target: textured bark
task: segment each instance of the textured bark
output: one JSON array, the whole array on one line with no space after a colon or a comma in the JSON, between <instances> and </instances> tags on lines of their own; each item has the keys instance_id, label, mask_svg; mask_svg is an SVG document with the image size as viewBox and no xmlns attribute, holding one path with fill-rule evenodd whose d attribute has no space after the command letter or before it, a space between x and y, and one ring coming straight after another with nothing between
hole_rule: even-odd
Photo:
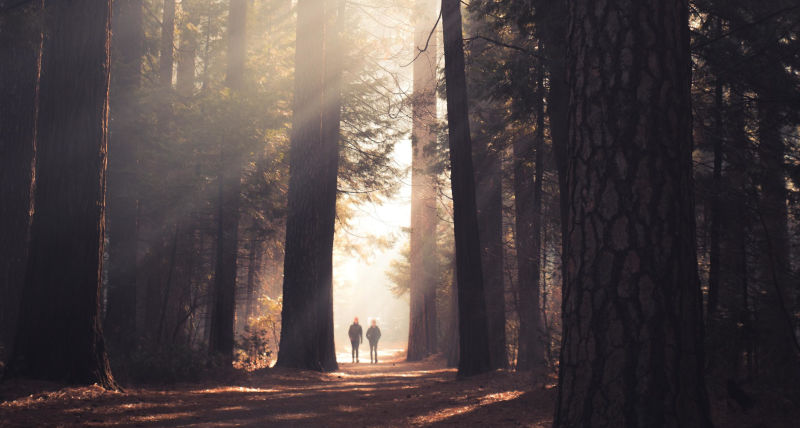
<instances>
[{"instance_id":1,"label":"textured bark","mask_svg":"<svg viewBox=\"0 0 800 428\"><path fill-rule=\"evenodd\" d=\"M505 331L505 302L503 254L504 250L503 236L502 189L502 174L501 155L498 148L490 144L490 136L477 126L476 137L472 143L473 163L475 167L475 185L478 227L480 242L484 290L486 305L490 362L493 369L504 368L508 366ZM488 118L487 122L496 123L496 118Z\"/></svg>"},{"instance_id":2,"label":"textured bark","mask_svg":"<svg viewBox=\"0 0 800 428\"><path fill-rule=\"evenodd\" d=\"M212 312L210 350L223 355L226 367L232 363L234 342L235 298L237 269L239 209L241 197L241 158L238 141L224 141L221 149L220 170L218 174L218 205L215 283L215 304ZM228 27L228 65L226 83L235 93L242 92L246 50L245 37L247 6L247 0L231 0Z\"/></svg>"},{"instance_id":3,"label":"textured bark","mask_svg":"<svg viewBox=\"0 0 800 428\"><path fill-rule=\"evenodd\" d=\"M519 311L519 351L517 365L517 370L529 370L539 373L543 373L546 367L544 357L544 335L540 305L540 292L542 232L542 183L544 168L544 78L543 67L539 66L537 73L536 126L534 138L522 137L515 140L513 145L514 163L514 189L516 209L515 217L518 276L520 306Z\"/></svg>"},{"instance_id":4,"label":"textured bark","mask_svg":"<svg viewBox=\"0 0 800 428\"><path fill-rule=\"evenodd\" d=\"M137 92L140 86L144 49L143 9L141 2L134 0L118 0L114 2L113 20L111 88L111 111L112 117L109 140L108 189L108 227L109 243L108 296L105 324L105 332L111 346L122 355L130 353L136 346L136 322L137 228L138 201L137 186L137 147L141 140Z\"/></svg>"},{"instance_id":5,"label":"textured bark","mask_svg":"<svg viewBox=\"0 0 800 428\"><path fill-rule=\"evenodd\" d=\"M20 320L15 349L9 369L12 375L74 383L98 383L106 387L114 387L102 336L99 303L103 247L109 75L109 50L111 1L77 0L69 2L51 0L45 2L46 23L42 59L37 136L35 211L32 218L30 248Z\"/></svg>"},{"instance_id":6,"label":"textured bark","mask_svg":"<svg viewBox=\"0 0 800 428\"><path fill-rule=\"evenodd\" d=\"M567 186L568 210L565 287L563 293L563 336L555 427L627 426L632 427L711 427L703 375L702 306L696 262L693 202L688 7L684 0L611 1L601 4L588 0L570 2L570 30L567 66L570 92Z\"/></svg>"},{"instance_id":7,"label":"textured bark","mask_svg":"<svg viewBox=\"0 0 800 428\"><path fill-rule=\"evenodd\" d=\"M436 229L437 211L434 178L430 169L432 164L432 151L435 146L436 97L437 44L435 36L427 39L436 20L436 4L428 0L419 0L416 4L416 14L414 46L418 49L424 49L427 42L427 49L419 54L413 64L414 93L412 99L412 185L410 251L410 319L407 360L418 361L435 352L437 347L435 292L436 288Z\"/></svg>"},{"instance_id":8,"label":"textured bark","mask_svg":"<svg viewBox=\"0 0 800 428\"><path fill-rule=\"evenodd\" d=\"M297 4L297 30L295 68L295 98L289 158L290 167L284 265L282 323L277 366L329 371L338 369L333 341L332 292L332 253L335 221L338 154L338 141L330 139L324 123L330 123L330 114L324 107L327 74L325 60L325 40L332 36L319 29L326 29L325 8L311 0L299 0Z\"/></svg>"},{"instance_id":9,"label":"textured bark","mask_svg":"<svg viewBox=\"0 0 800 428\"><path fill-rule=\"evenodd\" d=\"M451 182L454 210L454 226L459 313L459 341L460 357L458 367L459 376L468 376L490 371L487 322L476 206L473 168L472 164L467 92L464 62L461 10L459 0L442 0L443 31L445 66L445 76L447 87L448 134L451 168Z\"/></svg>"},{"instance_id":10,"label":"textured bark","mask_svg":"<svg viewBox=\"0 0 800 428\"><path fill-rule=\"evenodd\" d=\"M41 6L41 0L26 7L14 9L0 15L0 202L0 251L0 314L0 361L5 360L11 352L23 285L28 244L28 234L31 205L31 188L33 184L33 163L35 151L37 97L42 37L41 30L36 24L36 15ZM6 3L0 0L0 8L6 7Z\"/></svg>"}]
</instances>

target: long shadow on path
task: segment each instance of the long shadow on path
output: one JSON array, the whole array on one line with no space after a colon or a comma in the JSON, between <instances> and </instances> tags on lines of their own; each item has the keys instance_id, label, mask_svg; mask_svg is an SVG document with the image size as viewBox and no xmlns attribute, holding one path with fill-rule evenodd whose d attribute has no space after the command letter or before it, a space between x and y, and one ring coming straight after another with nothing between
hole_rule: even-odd
<instances>
[{"instance_id":1,"label":"long shadow on path","mask_svg":"<svg viewBox=\"0 0 800 428\"><path fill-rule=\"evenodd\" d=\"M415 363L397 361L378 364L342 364L339 372L326 374L271 369L252 375L247 379L234 385L185 385L171 389L137 389L122 393L112 393L95 390L78 394L63 393L41 397L30 397L0 404L0 426L60 425L109 426L312 426L338 427L457 425L528 426L548 426L553 394L548 389L529 392L527 376L503 371L457 381L454 369L445 368L442 362L433 360Z\"/></svg>"}]
</instances>

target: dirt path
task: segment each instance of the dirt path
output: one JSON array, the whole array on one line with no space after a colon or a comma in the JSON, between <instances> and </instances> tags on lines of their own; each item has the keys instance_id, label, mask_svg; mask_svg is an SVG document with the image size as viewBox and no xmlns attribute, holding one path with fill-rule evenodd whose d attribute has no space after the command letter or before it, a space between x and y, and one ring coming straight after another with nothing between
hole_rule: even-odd
<instances>
[{"instance_id":1,"label":"dirt path","mask_svg":"<svg viewBox=\"0 0 800 428\"><path fill-rule=\"evenodd\" d=\"M391 361L380 364L340 364L340 372L325 374L271 369L227 384L181 385L171 388L150 388L130 389L124 393L107 392L98 387L66 388L31 395L0 403L0 426L35 426L48 425L75 426L324 426L328 427L417 426L517 426L546 427L550 425L553 406L552 388L530 388L527 377L512 373L498 372L458 381L454 370L445 368L439 360L414 363Z\"/></svg>"}]
</instances>

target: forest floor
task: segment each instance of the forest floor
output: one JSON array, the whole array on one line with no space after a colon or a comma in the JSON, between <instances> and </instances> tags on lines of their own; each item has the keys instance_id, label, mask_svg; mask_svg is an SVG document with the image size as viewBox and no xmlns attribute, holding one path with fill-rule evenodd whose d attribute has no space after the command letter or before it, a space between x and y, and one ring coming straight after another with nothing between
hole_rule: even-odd
<instances>
[{"instance_id":1,"label":"forest floor","mask_svg":"<svg viewBox=\"0 0 800 428\"><path fill-rule=\"evenodd\" d=\"M499 371L466 379L457 379L455 370L446 368L442 360L434 358L416 363L405 362L399 355L379 364L340 364L340 371L325 373L270 369L245 374L240 373L224 381L164 386L129 387L123 392L107 391L98 386L82 387L65 387L53 384L27 381L0 383L0 426L314 426L337 427L420 426L501 426L551 427L556 389L554 384L533 384L528 375L505 371ZM747 414L735 410L724 400L718 400L712 405L716 427L797 427L797 409L788 413L751 411Z\"/></svg>"},{"instance_id":2,"label":"forest floor","mask_svg":"<svg viewBox=\"0 0 800 428\"><path fill-rule=\"evenodd\" d=\"M66 388L51 384L26 382L0 384L0 426L314 426L337 427L407 426L511 426L550 427L554 402L553 385L539 385L531 390L528 376L501 371L462 380L438 358L410 364L399 357L376 364L340 364L340 370L333 373L322 373L272 369L258 371L224 382L129 388L122 392L105 391L99 386Z\"/></svg>"}]
</instances>

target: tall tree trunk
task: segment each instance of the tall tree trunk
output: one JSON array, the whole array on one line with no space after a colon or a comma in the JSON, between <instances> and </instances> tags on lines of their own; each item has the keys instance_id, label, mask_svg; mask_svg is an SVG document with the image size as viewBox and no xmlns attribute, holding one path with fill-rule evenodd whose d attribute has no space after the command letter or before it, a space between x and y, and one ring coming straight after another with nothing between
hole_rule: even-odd
<instances>
[{"instance_id":1,"label":"tall tree trunk","mask_svg":"<svg viewBox=\"0 0 800 428\"><path fill-rule=\"evenodd\" d=\"M516 139L513 146L514 160L514 189L516 209L516 241L519 291L520 299L519 352L517 370L531 370L538 373L543 373L545 369L542 317L540 310L540 292L542 232L542 183L544 168L544 68L539 66L537 72L536 125L533 142L527 136Z\"/></svg>"},{"instance_id":2,"label":"tall tree trunk","mask_svg":"<svg viewBox=\"0 0 800 428\"><path fill-rule=\"evenodd\" d=\"M746 347L746 331L750 327L746 297L748 284L747 255L746 251L748 231L750 227L746 194L749 186L747 175L749 166L752 162L748 155L749 143L745 127L745 101L743 97L732 95L737 92L736 88L731 88L731 103L724 106L722 111L728 132L723 129L718 130L728 135L727 149L723 151L724 159L727 163L721 183L721 189L719 226L720 230L719 279L718 300L713 310L709 306L707 343L709 367L715 377L722 380L741 377L743 368L743 357Z\"/></svg>"},{"instance_id":3,"label":"tall tree trunk","mask_svg":"<svg viewBox=\"0 0 800 428\"><path fill-rule=\"evenodd\" d=\"M295 91L293 121L289 157L290 167L284 265L282 324L277 366L332 371L338 368L333 341L332 290L332 255L335 220L338 153L338 140L330 139L331 113L324 108L328 88L325 81L331 71L326 69L325 53L326 38L334 37L319 29L326 29L325 8L311 0L299 0L297 4L297 33L295 67Z\"/></svg>"},{"instance_id":4,"label":"tall tree trunk","mask_svg":"<svg viewBox=\"0 0 800 428\"><path fill-rule=\"evenodd\" d=\"M25 7L3 12L0 18L0 202L0 252L0 315L0 347L4 348L0 355L0 361L4 361L11 353L23 286L28 245L28 234L32 199L31 194L34 173L33 166L36 143L36 125L39 75L41 60L42 31L36 24L42 1L37 1ZM5 1L0 1L0 10L8 6Z\"/></svg>"},{"instance_id":5,"label":"tall tree trunk","mask_svg":"<svg viewBox=\"0 0 800 428\"><path fill-rule=\"evenodd\" d=\"M414 93L412 99L412 180L410 258L410 319L407 360L418 361L436 351L436 310L435 303L436 281L436 236L437 204L431 168L431 152L435 146L435 136L434 128L437 113L436 100L437 44L435 35L429 38L436 19L435 13L436 5L429 0L419 0L416 4L416 15L414 45L416 49L424 49L414 61L413 70Z\"/></svg>"},{"instance_id":6,"label":"tall tree trunk","mask_svg":"<svg viewBox=\"0 0 800 428\"><path fill-rule=\"evenodd\" d=\"M474 173L472 164L467 92L464 62L461 10L459 0L442 0L443 31L448 118L449 144L451 167L451 182L454 210L454 230L458 287L460 358L458 368L459 375L466 376L487 372L490 368L486 307L484 293L474 180Z\"/></svg>"},{"instance_id":7,"label":"tall tree trunk","mask_svg":"<svg viewBox=\"0 0 800 428\"><path fill-rule=\"evenodd\" d=\"M236 279L237 275L238 229L241 186L241 141L224 141L221 149L220 170L218 174L218 231L216 252L215 291L215 303L212 315L212 331L210 351L224 355L226 367L232 363L234 342L235 302ZM240 93L243 89L244 68L246 52L245 34L247 7L247 0L231 0L228 27L228 67L226 79L227 85L236 93Z\"/></svg>"},{"instance_id":8,"label":"tall tree trunk","mask_svg":"<svg viewBox=\"0 0 800 428\"><path fill-rule=\"evenodd\" d=\"M785 175L785 147L780 128L785 122L780 108L775 102L777 94L767 91L760 93L757 104L758 114L759 159L761 196L758 209L759 229L763 235L759 263L762 282L762 292L760 296L757 328L759 340L759 364L768 383L785 386L796 386L799 381L797 339L794 335L789 305L790 269L789 255L787 193Z\"/></svg>"},{"instance_id":9,"label":"tall tree trunk","mask_svg":"<svg viewBox=\"0 0 800 428\"><path fill-rule=\"evenodd\" d=\"M110 130L108 178L108 225L109 237L108 298L105 322L106 336L113 349L123 355L129 354L136 347L136 298L138 205L137 182L137 146L141 139L137 92L140 86L142 62L144 50L143 8L141 2L136 0L118 0L114 2L112 47L111 102L112 125Z\"/></svg>"},{"instance_id":10,"label":"tall tree trunk","mask_svg":"<svg viewBox=\"0 0 800 428\"><path fill-rule=\"evenodd\" d=\"M723 86L720 78L716 76L714 90L714 108L713 147L713 164L712 187L710 198L711 211L709 244L709 288L707 306L707 312L709 316L717 310L720 284L720 274L721 270L720 261L720 245L721 225L722 173L723 149L724 140L723 135L724 129L722 121L723 101Z\"/></svg>"},{"instance_id":11,"label":"tall tree trunk","mask_svg":"<svg viewBox=\"0 0 800 428\"><path fill-rule=\"evenodd\" d=\"M103 340L100 318L100 293L103 247L109 79L109 53L111 1L83 0L70 1L48 0L45 4L46 21L41 72L37 140L35 207L31 227L31 243L16 344L9 369L12 374L33 378L91 384L98 383L108 388L114 387Z\"/></svg>"},{"instance_id":12,"label":"tall tree trunk","mask_svg":"<svg viewBox=\"0 0 800 428\"><path fill-rule=\"evenodd\" d=\"M684 0L609 1L602 9L592 0L576 0L570 3L570 30L567 66L570 92L567 185L568 210L565 287L563 293L563 333L558 394L554 427L626 426L647 427L711 427L704 383L702 337L702 302L696 264L694 211L693 203L688 6Z\"/></svg>"},{"instance_id":13,"label":"tall tree trunk","mask_svg":"<svg viewBox=\"0 0 800 428\"><path fill-rule=\"evenodd\" d=\"M473 163L475 167L475 183L478 229L480 240L483 280L487 315L490 362L493 369L504 368L508 366L505 331L505 300L503 255L504 249L503 237L502 194L502 174L501 155L498 148L490 143L491 135L479 128L472 143ZM486 115L491 115L492 106L481 102L478 108L484 110ZM487 118L485 122L496 123L495 118Z\"/></svg>"}]
</instances>

